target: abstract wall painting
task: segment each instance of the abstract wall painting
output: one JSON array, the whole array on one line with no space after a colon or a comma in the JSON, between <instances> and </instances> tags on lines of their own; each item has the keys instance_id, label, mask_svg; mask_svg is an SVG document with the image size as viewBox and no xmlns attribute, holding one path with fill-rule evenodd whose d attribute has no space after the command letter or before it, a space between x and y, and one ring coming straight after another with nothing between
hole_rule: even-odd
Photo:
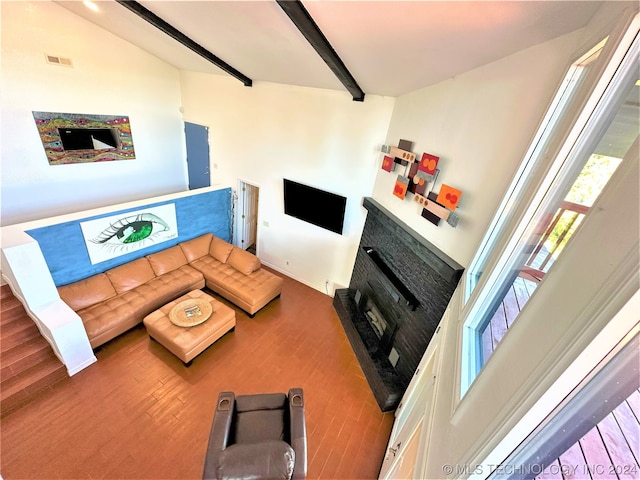
<instances>
[{"instance_id":1,"label":"abstract wall painting","mask_svg":"<svg viewBox=\"0 0 640 480\"><path fill-rule=\"evenodd\" d=\"M424 152L418 162L415 153L409 151L413 149L413 142L401 139L397 147L382 145L381 150L385 154L382 165L382 169L388 172L393 171L394 163L405 167L404 175L398 174L394 185L393 194L402 200L406 198L407 193L413 194L414 201L422 207L421 216L437 226L444 220L452 227L456 227L459 223L460 219L454 211L458 205L462 192L446 184L442 184L440 192L436 194L432 190L440 171L437 167L440 159L438 156ZM429 184L431 184L431 190L427 192Z\"/></svg>"},{"instance_id":2,"label":"abstract wall painting","mask_svg":"<svg viewBox=\"0 0 640 480\"><path fill-rule=\"evenodd\" d=\"M425 178L428 176L434 177L436 171L439 159L440 157L426 153L423 153L421 160L419 163L418 169L422 172L424 172Z\"/></svg>"},{"instance_id":3,"label":"abstract wall painting","mask_svg":"<svg viewBox=\"0 0 640 480\"><path fill-rule=\"evenodd\" d=\"M408 176L410 180L410 184L408 189L411 193L420 195L424 195L426 191L428 184L434 178L431 176L426 178L423 174L419 169L419 163L413 163L410 168Z\"/></svg>"},{"instance_id":4,"label":"abstract wall painting","mask_svg":"<svg viewBox=\"0 0 640 480\"><path fill-rule=\"evenodd\" d=\"M135 159L135 154L129 117L121 115L99 115L43 112L34 111L33 116L50 165L55 165Z\"/></svg>"},{"instance_id":5,"label":"abstract wall painting","mask_svg":"<svg viewBox=\"0 0 640 480\"><path fill-rule=\"evenodd\" d=\"M408 178L398 174L395 185L393 193L394 195L403 200L405 198L409 184L410 180Z\"/></svg>"},{"instance_id":6,"label":"abstract wall painting","mask_svg":"<svg viewBox=\"0 0 640 480\"><path fill-rule=\"evenodd\" d=\"M461 191L443 183L438 194L436 201L441 205L451 210L455 210L460 200L462 193Z\"/></svg>"},{"instance_id":7,"label":"abstract wall painting","mask_svg":"<svg viewBox=\"0 0 640 480\"><path fill-rule=\"evenodd\" d=\"M385 155L383 158L382 166L381 168L386 171L389 172L393 171L395 167L395 163L394 158Z\"/></svg>"},{"instance_id":8,"label":"abstract wall painting","mask_svg":"<svg viewBox=\"0 0 640 480\"><path fill-rule=\"evenodd\" d=\"M81 228L91 263L95 264L121 256L147 247L152 245L170 240L178 237L178 231L175 204L171 203L141 210L104 217L79 223Z\"/></svg>"}]
</instances>

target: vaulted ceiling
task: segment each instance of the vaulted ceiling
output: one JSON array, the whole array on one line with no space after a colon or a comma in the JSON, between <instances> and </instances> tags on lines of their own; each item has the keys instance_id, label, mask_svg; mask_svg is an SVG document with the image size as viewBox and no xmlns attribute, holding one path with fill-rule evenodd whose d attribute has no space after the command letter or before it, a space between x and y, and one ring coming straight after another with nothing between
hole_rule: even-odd
<instances>
[{"instance_id":1,"label":"vaulted ceiling","mask_svg":"<svg viewBox=\"0 0 640 480\"><path fill-rule=\"evenodd\" d=\"M303 5L361 88L365 93L395 97L434 84L534 45L576 30L586 25L603 2L597 1L324 1L303 0ZM180 1L140 0L139 4L255 82L268 82L340 90L346 89L292 22L275 0L247 1ZM60 5L182 70L229 75L218 67L152 25L114 0L94 2L99 10L93 11L79 1L56 1Z\"/></svg>"}]
</instances>

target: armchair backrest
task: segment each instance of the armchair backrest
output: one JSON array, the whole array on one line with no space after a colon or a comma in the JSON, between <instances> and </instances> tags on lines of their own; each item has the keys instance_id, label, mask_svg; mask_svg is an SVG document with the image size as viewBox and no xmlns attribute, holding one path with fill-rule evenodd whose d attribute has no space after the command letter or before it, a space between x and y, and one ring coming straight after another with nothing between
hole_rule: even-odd
<instances>
[{"instance_id":1,"label":"armchair backrest","mask_svg":"<svg viewBox=\"0 0 640 480\"><path fill-rule=\"evenodd\" d=\"M242 468L242 474L260 474L271 477L301 479L306 478L307 464L307 446L303 390L299 388L289 389L288 395L280 393L235 396L234 392L223 392L219 394L208 443L203 478L208 479L226 478L228 474L232 476L238 473L237 468ZM268 455L272 460L262 462L260 455ZM273 461L274 456L282 460L281 465ZM268 467L268 471L260 470Z\"/></svg>"}]
</instances>

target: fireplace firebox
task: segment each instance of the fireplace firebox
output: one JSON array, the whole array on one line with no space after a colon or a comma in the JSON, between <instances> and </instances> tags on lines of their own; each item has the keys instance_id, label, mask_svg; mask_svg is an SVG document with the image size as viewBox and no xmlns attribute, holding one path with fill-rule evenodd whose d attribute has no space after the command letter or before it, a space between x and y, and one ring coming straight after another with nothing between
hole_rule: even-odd
<instances>
[{"instance_id":1,"label":"fireplace firebox","mask_svg":"<svg viewBox=\"0 0 640 480\"><path fill-rule=\"evenodd\" d=\"M373 199L365 198L363 204L368 212L349 288L336 290L334 306L378 404L383 412L395 409L408 385L458 283L463 271L460 265L414 231Z\"/></svg>"}]
</instances>

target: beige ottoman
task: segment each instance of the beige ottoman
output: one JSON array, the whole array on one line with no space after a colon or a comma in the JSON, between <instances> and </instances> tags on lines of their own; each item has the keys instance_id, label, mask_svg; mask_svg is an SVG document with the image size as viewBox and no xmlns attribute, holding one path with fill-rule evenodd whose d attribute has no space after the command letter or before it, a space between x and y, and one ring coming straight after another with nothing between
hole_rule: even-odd
<instances>
[{"instance_id":1,"label":"beige ottoman","mask_svg":"<svg viewBox=\"0 0 640 480\"><path fill-rule=\"evenodd\" d=\"M234 329L236 324L235 311L200 290L195 290L169 303L145 317L143 321L149 335L189 366L194 358L226 333ZM172 319L180 323L175 311L171 313L173 308L177 305L192 299L205 302L206 311L211 305L212 311L210 316L201 323L193 326L179 326L173 323ZM195 321L199 321L198 317L194 317ZM183 314L182 320L186 319Z\"/></svg>"}]
</instances>

